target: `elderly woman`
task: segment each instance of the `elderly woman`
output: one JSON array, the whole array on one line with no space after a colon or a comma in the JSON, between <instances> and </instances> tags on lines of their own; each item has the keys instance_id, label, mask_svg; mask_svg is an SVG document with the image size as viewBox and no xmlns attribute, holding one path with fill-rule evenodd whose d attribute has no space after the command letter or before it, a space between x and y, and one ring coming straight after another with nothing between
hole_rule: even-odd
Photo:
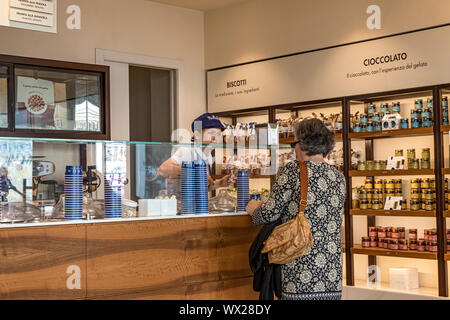
<instances>
[{"instance_id":1,"label":"elderly woman","mask_svg":"<svg viewBox=\"0 0 450 320\"><path fill-rule=\"evenodd\" d=\"M310 252L301 257L281 266L282 282L282 299L293 300L307 300L311 299L326 300L340 300L342 293L342 248L340 234L342 215L346 193L346 184L344 176L334 167L326 163L324 159L334 148L334 135L325 126L322 121L315 119L301 121L296 127L295 132L296 142L291 144L296 153L296 160L289 163L281 169L267 201L263 203L253 200L249 202L247 209L254 225L259 225L273 222L281 218L283 223L292 219L298 214L300 198L300 174L299 161L305 162L308 169L308 194L305 212L314 240L314 244Z\"/></svg>"}]
</instances>

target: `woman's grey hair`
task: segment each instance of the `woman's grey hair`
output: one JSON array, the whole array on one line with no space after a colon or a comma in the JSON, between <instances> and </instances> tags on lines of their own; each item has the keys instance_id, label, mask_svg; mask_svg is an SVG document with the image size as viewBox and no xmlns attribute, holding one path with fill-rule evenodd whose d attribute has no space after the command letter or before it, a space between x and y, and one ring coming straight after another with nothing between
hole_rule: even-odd
<instances>
[{"instance_id":1,"label":"woman's grey hair","mask_svg":"<svg viewBox=\"0 0 450 320\"><path fill-rule=\"evenodd\" d=\"M312 156L317 154L321 154L325 157L332 151L335 145L334 133L330 131L321 120L314 118L301 121L294 126L294 132L296 139L299 143L302 151L306 152L307 156Z\"/></svg>"}]
</instances>

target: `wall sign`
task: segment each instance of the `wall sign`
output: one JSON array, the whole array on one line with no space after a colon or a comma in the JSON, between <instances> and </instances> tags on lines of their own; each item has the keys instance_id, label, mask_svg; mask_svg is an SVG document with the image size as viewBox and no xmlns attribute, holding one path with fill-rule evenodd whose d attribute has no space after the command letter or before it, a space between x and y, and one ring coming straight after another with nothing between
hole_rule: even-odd
<instances>
[{"instance_id":1,"label":"wall sign","mask_svg":"<svg viewBox=\"0 0 450 320\"><path fill-rule=\"evenodd\" d=\"M38 31L48 32L53 33L57 33L57 0L0 0L0 25Z\"/></svg>"},{"instance_id":2,"label":"wall sign","mask_svg":"<svg viewBox=\"0 0 450 320\"><path fill-rule=\"evenodd\" d=\"M450 46L450 26L439 28L324 50L213 71L207 72L208 95L208 113L243 109L253 107L263 107L305 101L336 98L346 96L440 84L450 83L450 61L448 57Z\"/></svg>"},{"instance_id":3,"label":"wall sign","mask_svg":"<svg viewBox=\"0 0 450 320\"><path fill-rule=\"evenodd\" d=\"M54 12L54 2L50 0L10 0L10 8L15 8L34 11L39 12L51 14L55 13Z\"/></svg>"}]
</instances>

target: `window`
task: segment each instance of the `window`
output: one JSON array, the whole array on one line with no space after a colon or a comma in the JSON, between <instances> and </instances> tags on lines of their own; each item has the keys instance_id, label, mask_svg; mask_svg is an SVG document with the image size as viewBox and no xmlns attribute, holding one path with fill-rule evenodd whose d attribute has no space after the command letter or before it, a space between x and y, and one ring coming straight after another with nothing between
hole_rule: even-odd
<instances>
[{"instance_id":1,"label":"window","mask_svg":"<svg viewBox=\"0 0 450 320\"><path fill-rule=\"evenodd\" d=\"M15 71L16 101L15 110L15 129L30 129L97 132L102 132L101 111L101 73L75 72L70 70L20 66L16 66Z\"/></svg>"}]
</instances>

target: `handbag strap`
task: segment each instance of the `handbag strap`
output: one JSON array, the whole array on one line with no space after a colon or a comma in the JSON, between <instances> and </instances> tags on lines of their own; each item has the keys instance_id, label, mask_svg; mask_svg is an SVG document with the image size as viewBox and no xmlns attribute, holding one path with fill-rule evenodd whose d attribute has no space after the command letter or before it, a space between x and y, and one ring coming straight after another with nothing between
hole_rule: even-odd
<instances>
[{"instance_id":1,"label":"handbag strap","mask_svg":"<svg viewBox=\"0 0 450 320\"><path fill-rule=\"evenodd\" d=\"M300 186L301 190L300 191L300 198L299 213L304 213L305 210L307 205L308 182L308 170L307 166L303 161L299 161L300 171Z\"/></svg>"}]
</instances>

